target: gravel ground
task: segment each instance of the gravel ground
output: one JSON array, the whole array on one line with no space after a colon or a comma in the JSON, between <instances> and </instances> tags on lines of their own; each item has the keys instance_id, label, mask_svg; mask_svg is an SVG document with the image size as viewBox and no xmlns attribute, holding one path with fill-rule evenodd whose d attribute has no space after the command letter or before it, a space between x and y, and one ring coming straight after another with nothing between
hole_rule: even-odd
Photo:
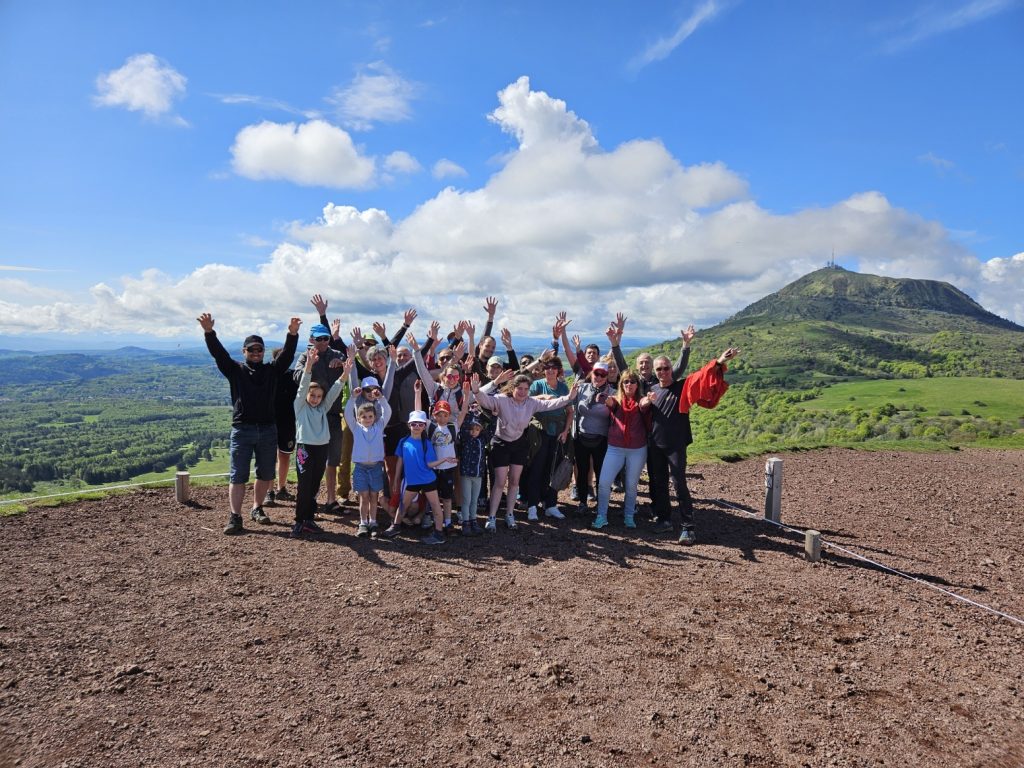
<instances>
[{"instance_id":1,"label":"gravel ground","mask_svg":"<svg viewBox=\"0 0 1024 768\"><path fill-rule=\"evenodd\" d=\"M268 509L276 523L225 538L226 489L194 489L192 506L177 505L170 490L151 490L0 519L2 591L0 618L0 766L598 766L647 765L794 766L1024 766L1024 627L831 549L817 565L802 560L803 540L715 501L762 510L764 458L731 464L693 466L700 544L686 549L667 537L622 529L620 512L609 529L592 531L585 517L528 524L481 538L453 538L444 547L356 539L352 513L323 523L329 533L314 541L288 538L290 507ZM1024 452L969 450L931 455L828 450L784 455L783 520L922 580L1024 618Z\"/></svg>"}]
</instances>

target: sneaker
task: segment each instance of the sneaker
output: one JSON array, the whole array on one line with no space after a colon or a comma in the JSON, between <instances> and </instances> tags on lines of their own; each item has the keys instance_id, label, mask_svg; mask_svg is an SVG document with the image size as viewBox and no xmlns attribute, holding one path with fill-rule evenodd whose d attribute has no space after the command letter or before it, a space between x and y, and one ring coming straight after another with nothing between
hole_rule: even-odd
<instances>
[{"instance_id":1,"label":"sneaker","mask_svg":"<svg viewBox=\"0 0 1024 768\"><path fill-rule=\"evenodd\" d=\"M371 520L366 524L368 528L371 533L378 529L378 524L376 520Z\"/></svg>"},{"instance_id":2,"label":"sneaker","mask_svg":"<svg viewBox=\"0 0 1024 768\"><path fill-rule=\"evenodd\" d=\"M565 519L565 517L561 511L559 510L557 506L548 507L545 511L545 516L556 519L561 520Z\"/></svg>"},{"instance_id":3,"label":"sneaker","mask_svg":"<svg viewBox=\"0 0 1024 768\"><path fill-rule=\"evenodd\" d=\"M401 527L395 524L391 524L386 530L379 534L388 539L393 539L397 537L401 532Z\"/></svg>"},{"instance_id":4,"label":"sneaker","mask_svg":"<svg viewBox=\"0 0 1024 768\"><path fill-rule=\"evenodd\" d=\"M590 511L588 506L586 502L581 502L577 507L575 513L576 515L581 516L588 515Z\"/></svg>"},{"instance_id":5,"label":"sneaker","mask_svg":"<svg viewBox=\"0 0 1024 768\"><path fill-rule=\"evenodd\" d=\"M487 532L496 533L497 529L496 518L494 517L489 517L484 526L484 530Z\"/></svg>"},{"instance_id":6,"label":"sneaker","mask_svg":"<svg viewBox=\"0 0 1024 768\"><path fill-rule=\"evenodd\" d=\"M271 519L267 515L261 506L257 506L251 510L250 515L252 521L265 525L268 525L272 523Z\"/></svg>"},{"instance_id":7,"label":"sneaker","mask_svg":"<svg viewBox=\"0 0 1024 768\"><path fill-rule=\"evenodd\" d=\"M577 486L575 483L571 485L570 498L573 501L578 501L579 499Z\"/></svg>"},{"instance_id":8,"label":"sneaker","mask_svg":"<svg viewBox=\"0 0 1024 768\"><path fill-rule=\"evenodd\" d=\"M306 533L319 534L325 533L324 529L312 520L304 520L302 523L302 532Z\"/></svg>"},{"instance_id":9,"label":"sneaker","mask_svg":"<svg viewBox=\"0 0 1024 768\"><path fill-rule=\"evenodd\" d=\"M620 479L616 479L613 483L612 489L617 493L624 493L625 489L623 481Z\"/></svg>"},{"instance_id":10,"label":"sneaker","mask_svg":"<svg viewBox=\"0 0 1024 768\"><path fill-rule=\"evenodd\" d=\"M633 514L626 514L624 517L624 524L627 529L635 529L637 526Z\"/></svg>"},{"instance_id":11,"label":"sneaker","mask_svg":"<svg viewBox=\"0 0 1024 768\"><path fill-rule=\"evenodd\" d=\"M358 527L357 532L357 537L362 538L366 538L370 536L370 527L367 523L361 522Z\"/></svg>"},{"instance_id":12,"label":"sneaker","mask_svg":"<svg viewBox=\"0 0 1024 768\"><path fill-rule=\"evenodd\" d=\"M454 523L450 520L443 525L443 532L445 536L453 535L455 528Z\"/></svg>"},{"instance_id":13,"label":"sneaker","mask_svg":"<svg viewBox=\"0 0 1024 768\"><path fill-rule=\"evenodd\" d=\"M696 543L696 535L693 526L689 525L684 525L680 534L678 541L679 544L684 545L692 545Z\"/></svg>"},{"instance_id":14,"label":"sneaker","mask_svg":"<svg viewBox=\"0 0 1024 768\"><path fill-rule=\"evenodd\" d=\"M273 489L269 489L267 493L263 502L263 506L276 506L276 502L275 493Z\"/></svg>"},{"instance_id":15,"label":"sneaker","mask_svg":"<svg viewBox=\"0 0 1024 768\"><path fill-rule=\"evenodd\" d=\"M344 513L340 505L337 501L333 501L326 504L321 507L321 515L340 515Z\"/></svg>"},{"instance_id":16,"label":"sneaker","mask_svg":"<svg viewBox=\"0 0 1024 768\"><path fill-rule=\"evenodd\" d=\"M538 521L537 506L533 505L528 508L527 513L527 517L528 521Z\"/></svg>"},{"instance_id":17,"label":"sneaker","mask_svg":"<svg viewBox=\"0 0 1024 768\"><path fill-rule=\"evenodd\" d=\"M483 530L475 519L471 519L468 523L470 534L472 536L478 536L482 534Z\"/></svg>"},{"instance_id":18,"label":"sneaker","mask_svg":"<svg viewBox=\"0 0 1024 768\"><path fill-rule=\"evenodd\" d=\"M444 534L436 530L434 530L426 536L420 539L421 543L429 545L438 545L447 543L447 540Z\"/></svg>"},{"instance_id":19,"label":"sneaker","mask_svg":"<svg viewBox=\"0 0 1024 768\"><path fill-rule=\"evenodd\" d=\"M513 513L508 513L505 517L506 526L510 529L517 529L517 524Z\"/></svg>"},{"instance_id":20,"label":"sneaker","mask_svg":"<svg viewBox=\"0 0 1024 768\"><path fill-rule=\"evenodd\" d=\"M430 529L434 527L433 519L432 515L424 514L421 523L421 529Z\"/></svg>"},{"instance_id":21,"label":"sneaker","mask_svg":"<svg viewBox=\"0 0 1024 768\"><path fill-rule=\"evenodd\" d=\"M293 537L299 537L304 532L303 523L304 522L300 521L293 524L290 534Z\"/></svg>"},{"instance_id":22,"label":"sneaker","mask_svg":"<svg viewBox=\"0 0 1024 768\"><path fill-rule=\"evenodd\" d=\"M651 530L655 533L671 533L674 529L671 521L667 520L656 521L652 524Z\"/></svg>"},{"instance_id":23,"label":"sneaker","mask_svg":"<svg viewBox=\"0 0 1024 768\"><path fill-rule=\"evenodd\" d=\"M241 515L231 514L228 522L222 532L226 535L232 535L242 533L244 529Z\"/></svg>"},{"instance_id":24,"label":"sneaker","mask_svg":"<svg viewBox=\"0 0 1024 768\"><path fill-rule=\"evenodd\" d=\"M608 521L607 516L598 514L593 522L592 521L591 527L595 529L600 529L604 528L608 525Z\"/></svg>"},{"instance_id":25,"label":"sneaker","mask_svg":"<svg viewBox=\"0 0 1024 768\"><path fill-rule=\"evenodd\" d=\"M295 501L295 496L288 491L286 487L282 488L276 492L276 501Z\"/></svg>"}]
</instances>

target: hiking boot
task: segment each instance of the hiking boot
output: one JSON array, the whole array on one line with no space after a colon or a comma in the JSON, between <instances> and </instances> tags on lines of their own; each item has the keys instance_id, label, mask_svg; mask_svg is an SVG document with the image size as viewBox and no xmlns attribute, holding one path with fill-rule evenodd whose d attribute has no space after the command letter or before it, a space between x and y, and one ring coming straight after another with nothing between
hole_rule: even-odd
<instances>
[{"instance_id":1,"label":"hiking boot","mask_svg":"<svg viewBox=\"0 0 1024 768\"><path fill-rule=\"evenodd\" d=\"M325 533L324 529L312 520L304 520L302 523L302 533L322 534Z\"/></svg>"},{"instance_id":2,"label":"hiking boot","mask_svg":"<svg viewBox=\"0 0 1024 768\"><path fill-rule=\"evenodd\" d=\"M600 529L605 528L608 524L608 520L606 515L598 514L590 526L595 529Z\"/></svg>"},{"instance_id":3,"label":"hiking boot","mask_svg":"<svg viewBox=\"0 0 1024 768\"><path fill-rule=\"evenodd\" d=\"M282 488L276 492L276 500L284 502L285 501L293 502L295 500L295 496L288 491L286 487Z\"/></svg>"},{"instance_id":4,"label":"hiking boot","mask_svg":"<svg viewBox=\"0 0 1024 768\"><path fill-rule=\"evenodd\" d=\"M244 529L241 515L231 514L228 522L222 532L226 535L232 535L242 533Z\"/></svg>"},{"instance_id":5,"label":"hiking boot","mask_svg":"<svg viewBox=\"0 0 1024 768\"><path fill-rule=\"evenodd\" d=\"M509 529L517 529L517 524L513 513L508 513L505 517L506 524Z\"/></svg>"},{"instance_id":6,"label":"hiking boot","mask_svg":"<svg viewBox=\"0 0 1024 768\"><path fill-rule=\"evenodd\" d=\"M548 507L545 511L545 516L551 518L561 520L565 519L564 514L559 510L557 506Z\"/></svg>"},{"instance_id":7,"label":"hiking boot","mask_svg":"<svg viewBox=\"0 0 1024 768\"><path fill-rule=\"evenodd\" d=\"M651 527L652 532L657 533L671 533L674 529L670 520L656 520Z\"/></svg>"},{"instance_id":8,"label":"hiking boot","mask_svg":"<svg viewBox=\"0 0 1024 768\"><path fill-rule=\"evenodd\" d=\"M429 545L438 545L447 543L447 540L443 533L435 530L420 539L421 543Z\"/></svg>"},{"instance_id":9,"label":"hiking boot","mask_svg":"<svg viewBox=\"0 0 1024 768\"><path fill-rule=\"evenodd\" d=\"M269 489L267 493L263 502L263 506L276 506L276 502L275 493L273 489Z\"/></svg>"},{"instance_id":10,"label":"hiking boot","mask_svg":"<svg viewBox=\"0 0 1024 768\"><path fill-rule=\"evenodd\" d=\"M357 530L357 537L362 538L366 538L370 536L370 526L366 523L360 523Z\"/></svg>"},{"instance_id":11,"label":"hiking boot","mask_svg":"<svg viewBox=\"0 0 1024 768\"><path fill-rule=\"evenodd\" d=\"M537 508L535 505L531 505L527 511L527 517L528 521L538 521L538 517Z\"/></svg>"},{"instance_id":12,"label":"hiking boot","mask_svg":"<svg viewBox=\"0 0 1024 768\"><path fill-rule=\"evenodd\" d=\"M394 524L391 525L379 535L389 539L393 539L397 537L401 532L401 526Z\"/></svg>"},{"instance_id":13,"label":"hiking boot","mask_svg":"<svg viewBox=\"0 0 1024 768\"><path fill-rule=\"evenodd\" d=\"M626 514L624 517L624 524L627 529L635 529L637 526L633 514Z\"/></svg>"},{"instance_id":14,"label":"hiking boot","mask_svg":"<svg viewBox=\"0 0 1024 768\"><path fill-rule=\"evenodd\" d=\"M257 506L251 510L250 514L251 520L260 524L267 525L271 524L272 522L261 506Z\"/></svg>"},{"instance_id":15,"label":"hiking boot","mask_svg":"<svg viewBox=\"0 0 1024 768\"><path fill-rule=\"evenodd\" d=\"M694 527L691 525L684 525L680 534L678 541L679 544L688 546L696 543L696 536Z\"/></svg>"}]
</instances>

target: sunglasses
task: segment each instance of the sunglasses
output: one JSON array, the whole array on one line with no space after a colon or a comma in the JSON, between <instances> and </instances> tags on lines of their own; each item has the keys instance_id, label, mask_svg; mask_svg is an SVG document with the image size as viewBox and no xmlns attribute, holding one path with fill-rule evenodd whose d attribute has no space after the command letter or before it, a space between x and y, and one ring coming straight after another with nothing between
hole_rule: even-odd
<instances>
[{"instance_id":1,"label":"sunglasses","mask_svg":"<svg viewBox=\"0 0 1024 768\"><path fill-rule=\"evenodd\" d=\"M373 395L381 393L381 389L377 387L373 387L369 388L363 388L363 395Z\"/></svg>"},{"instance_id":2,"label":"sunglasses","mask_svg":"<svg viewBox=\"0 0 1024 768\"><path fill-rule=\"evenodd\" d=\"M660 366L655 368L655 371L658 372L667 371L671 371L671 367L667 366Z\"/></svg>"},{"instance_id":3,"label":"sunglasses","mask_svg":"<svg viewBox=\"0 0 1024 768\"><path fill-rule=\"evenodd\" d=\"M456 373L450 373L446 375L446 378L451 379L458 379L460 374Z\"/></svg>"},{"instance_id":4,"label":"sunglasses","mask_svg":"<svg viewBox=\"0 0 1024 768\"><path fill-rule=\"evenodd\" d=\"M596 378L607 378L608 373L604 371L593 371L592 376Z\"/></svg>"},{"instance_id":5,"label":"sunglasses","mask_svg":"<svg viewBox=\"0 0 1024 768\"><path fill-rule=\"evenodd\" d=\"M330 336L318 336L313 339L317 342L329 342L331 338Z\"/></svg>"},{"instance_id":6,"label":"sunglasses","mask_svg":"<svg viewBox=\"0 0 1024 768\"><path fill-rule=\"evenodd\" d=\"M246 347L246 351L252 353L260 353L264 352L264 347L255 345L253 346Z\"/></svg>"},{"instance_id":7,"label":"sunglasses","mask_svg":"<svg viewBox=\"0 0 1024 768\"><path fill-rule=\"evenodd\" d=\"M409 422L408 425L411 428L425 428L426 424L425 422L421 422L417 421L418 422Z\"/></svg>"},{"instance_id":8,"label":"sunglasses","mask_svg":"<svg viewBox=\"0 0 1024 768\"><path fill-rule=\"evenodd\" d=\"M626 380L621 383L624 385L628 385L637 386L639 382L632 380Z\"/></svg>"}]
</instances>

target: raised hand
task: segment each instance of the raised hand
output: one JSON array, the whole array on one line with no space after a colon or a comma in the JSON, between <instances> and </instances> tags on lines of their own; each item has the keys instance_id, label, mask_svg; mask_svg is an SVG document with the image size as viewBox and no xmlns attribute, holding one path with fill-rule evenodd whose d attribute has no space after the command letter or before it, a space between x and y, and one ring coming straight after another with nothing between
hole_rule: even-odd
<instances>
[{"instance_id":1,"label":"raised hand","mask_svg":"<svg viewBox=\"0 0 1024 768\"><path fill-rule=\"evenodd\" d=\"M329 362L328 367L332 369L341 368L344 366L344 362L338 358L334 358Z\"/></svg>"},{"instance_id":2,"label":"raised hand","mask_svg":"<svg viewBox=\"0 0 1024 768\"><path fill-rule=\"evenodd\" d=\"M480 386L480 378L479 374L473 373L470 379L470 383L471 389L473 393L478 393Z\"/></svg>"},{"instance_id":3,"label":"raised hand","mask_svg":"<svg viewBox=\"0 0 1024 768\"><path fill-rule=\"evenodd\" d=\"M422 382L417 378L414 382L414 392L416 393L420 393L422 389Z\"/></svg>"},{"instance_id":4,"label":"raised hand","mask_svg":"<svg viewBox=\"0 0 1024 768\"><path fill-rule=\"evenodd\" d=\"M488 296L485 300L484 308L487 313L489 319L493 319L498 305L498 301L496 297Z\"/></svg>"},{"instance_id":5,"label":"raised hand","mask_svg":"<svg viewBox=\"0 0 1024 768\"><path fill-rule=\"evenodd\" d=\"M331 326L332 334L332 338L336 340L340 338L341 322L340 318L337 318L332 321Z\"/></svg>"},{"instance_id":6,"label":"raised hand","mask_svg":"<svg viewBox=\"0 0 1024 768\"><path fill-rule=\"evenodd\" d=\"M539 359L544 362L545 362L553 358L556 354L554 350L549 346L544 352L542 352Z\"/></svg>"},{"instance_id":7,"label":"raised hand","mask_svg":"<svg viewBox=\"0 0 1024 768\"><path fill-rule=\"evenodd\" d=\"M403 317L403 321L406 326L411 326L417 316L417 312L414 308L410 308L405 311Z\"/></svg>"},{"instance_id":8,"label":"raised hand","mask_svg":"<svg viewBox=\"0 0 1024 768\"><path fill-rule=\"evenodd\" d=\"M352 328L350 335L358 349L363 339L362 334L361 327L356 326Z\"/></svg>"},{"instance_id":9,"label":"raised hand","mask_svg":"<svg viewBox=\"0 0 1024 768\"><path fill-rule=\"evenodd\" d=\"M618 312L616 315L615 323L614 324L620 334L623 332L628 318L622 313Z\"/></svg>"},{"instance_id":10,"label":"raised hand","mask_svg":"<svg viewBox=\"0 0 1024 768\"><path fill-rule=\"evenodd\" d=\"M696 333L695 327L691 324L685 329L681 331L681 336L685 345L689 346Z\"/></svg>"},{"instance_id":11,"label":"raised hand","mask_svg":"<svg viewBox=\"0 0 1024 768\"><path fill-rule=\"evenodd\" d=\"M577 350L581 350L581 338L578 334L574 334L571 340L574 348Z\"/></svg>"},{"instance_id":12,"label":"raised hand","mask_svg":"<svg viewBox=\"0 0 1024 768\"><path fill-rule=\"evenodd\" d=\"M440 325L438 321L431 321L427 334L427 336L437 343L439 336Z\"/></svg>"},{"instance_id":13,"label":"raised hand","mask_svg":"<svg viewBox=\"0 0 1024 768\"><path fill-rule=\"evenodd\" d=\"M387 337L386 327L384 323L378 322L374 322L372 326L373 330L378 336L378 338L382 344L386 343Z\"/></svg>"},{"instance_id":14,"label":"raised hand","mask_svg":"<svg viewBox=\"0 0 1024 768\"><path fill-rule=\"evenodd\" d=\"M508 381L515 375L515 371L511 369L504 369L494 380L496 384L502 384Z\"/></svg>"},{"instance_id":15,"label":"raised hand","mask_svg":"<svg viewBox=\"0 0 1024 768\"><path fill-rule=\"evenodd\" d=\"M413 333L409 332L406 336L406 340L409 345L414 351L419 351L420 347Z\"/></svg>"},{"instance_id":16,"label":"raised hand","mask_svg":"<svg viewBox=\"0 0 1024 768\"><path fill-rule=\"evenodd\" d=\"M315 347L311 347L307 354L305 365L305 371L310 372L315 364L319 359L319 355Z\"/></svg>"},{"instance_id":17,"label":"raised hand","mask_svg":"<svg viewBox=\"0 0 1024 768\"><path fill-rule=\"evenodd\" d=\"M320 294L314 294L310 301L310 302L316 309L319 315L325 315L327 310L328 304L327 300L323 298Z\"/></svg>"},{"instance_id":18,"label":"raised hand","mask_svg":"<svg viewBox=\"0 0 1024 768\"><path fill-rule=\"evenodd\" d=\"M740 353L740 349L736 348L727 348L719 357L717 361L719 364L723 364L728 361L737 357Z\"/></svg>"},{"instance_id":19,"label":"raised hand","mask_svg":"<svg viewBox=\"0 0 1024 768\"><path fill-rule=\"evenodd\" d=\"M205 334L213 331L215 321L210 313L204 311L197 319Z\"/></svg>"},{"instance_id":20,"label":"raised hand","mask_svg":"<svg viewBox=\"0 0 1024 768\"><path fill-rule=\"evenodd\" d=\"M508 350L513 348L512 342L511 332L506 328L502 328L500 332L500 338L507 351Z\"/></svg>"},{"instance_id":21,"label":"raised hand","mask_svg":"<svg viewBox=\"0 0 1024 768\"><path fill-rule=\"evenodd\" d=\"M343 365L343 375L347 377L351 372L354 365L354 360L352 357L348 357L345 361Z\"/></svg>"},{"instance_id":22,"label":"raised hand","mask_svg":"<svg viewBox=\"0 0 1024 768\"><path fill-rule=\"evenodd\" d=\"M475 324L468 320L463 320L463 327L468 333L471 337L475 338L476 327Z\"/></svg>"},{"instance_id":23,"label":"raised hand","mask_svg":"<svg viewBox=\"0 0 1024 768\"><path fill-rule=\"evenodd\" d=\"M616 346L617 342L617 330L615 325L610 325L606 330L605 334L608 339L611 346Z\"/></svg>"},{"instance_id":24,"label":"raised hand","mask_svg":"<svg viewBox=\"0 0 1024 768\"><path fill-rule=\"evenodd\" d=\"M466 351L466 343L461 339L459 339L452 348L452 360L462 360L462 353Z\"/></svg>"},{"instance_id":25,"label":"raised hand","mask_svg":"<svg viewBox=\"0 0 1024 768\"><path fill-rule=\"evenodd\" d=\"M292 317L288 326L288 335L297 335L300 327L302 323L301 319L297 317Z\"/></svg>"}]
</instances>

